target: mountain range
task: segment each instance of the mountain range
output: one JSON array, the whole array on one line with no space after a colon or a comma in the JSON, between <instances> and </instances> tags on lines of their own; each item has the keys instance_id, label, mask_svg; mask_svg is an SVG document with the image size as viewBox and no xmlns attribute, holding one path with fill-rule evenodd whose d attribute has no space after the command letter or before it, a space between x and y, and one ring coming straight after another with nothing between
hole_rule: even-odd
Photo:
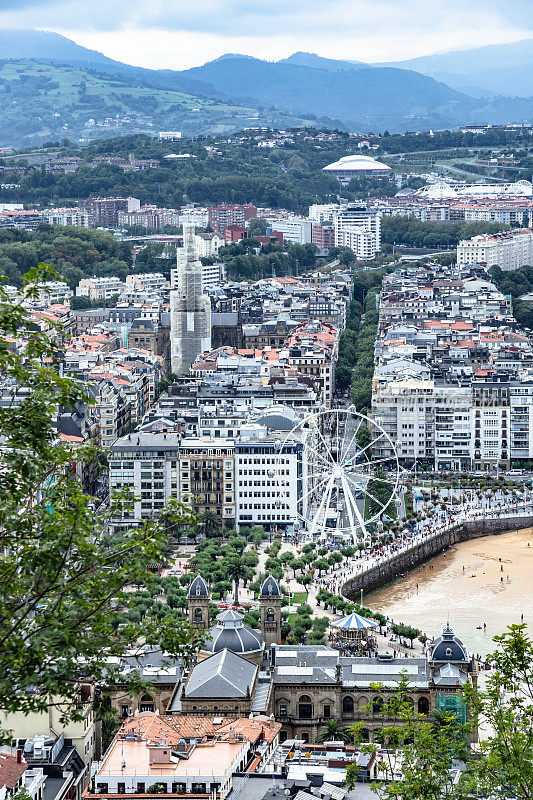
<instances>
[{"instance_id":1,"label":"mountain range","mask_svg":"<svg viewBox=\"0 0 533 800\"><path fill-rule=\"evenodd\" d=\"M467 123L532 121L533 103L525 76L533 66L533 40L433 55L402 62L370 65L360 61L328 59L311 53L298 52L276 63L231 53L198 67L185 70L152 70L118 62L55 33L39 31L0 31L0 110L3 116L0 144L36 144L59 135L87 139L142 130L179 129L186 134L219 133L258 124L279 127L317 122L322 125L361 131L402 131L454 127Z\"/></svg>"}]
</instances>

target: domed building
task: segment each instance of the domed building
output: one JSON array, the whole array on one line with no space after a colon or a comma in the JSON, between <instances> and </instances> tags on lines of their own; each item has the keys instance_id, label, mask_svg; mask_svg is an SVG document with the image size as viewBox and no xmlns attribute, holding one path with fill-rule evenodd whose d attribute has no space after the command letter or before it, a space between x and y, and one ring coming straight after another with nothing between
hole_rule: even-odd
<instances>
[{"instance_id":1,"label":"domed building","mask_svg":"<svg viewBox=\"0 0 533 800\"><path fill-rule=\"evenodd\" d=\"M429 649L429 659L435 667L448 664L462 665L467 666L470 661L465 647L460 639L456 637L453 631L448 623L441 636L436 639Z\"/></svg>"},{"instance_id":2,"label":"domed building","mask_svg":"<svg viewBox=\"0 0 533 800\"><path fill-rule=\"evenodd\" d=\"M353 154L344 157L322 168L322 171L337 178L342 185L347 185L353 178L366 177L383 177L392 175L391 167L369 156L358 154Z\"/></svg>"},{"instance_id":3,"label":"domed building","mask_svg":"<svg viewBox=\"0 0 533 800\"><path fill-rule=\"evenodd\" d=\"M217 615L217 624L211 630L202 647L201 657L205 658L226 649L256 664L261 664L265 645L261 633L243 624L243 615L230 609Z\"/></svg>"}]
</instances>

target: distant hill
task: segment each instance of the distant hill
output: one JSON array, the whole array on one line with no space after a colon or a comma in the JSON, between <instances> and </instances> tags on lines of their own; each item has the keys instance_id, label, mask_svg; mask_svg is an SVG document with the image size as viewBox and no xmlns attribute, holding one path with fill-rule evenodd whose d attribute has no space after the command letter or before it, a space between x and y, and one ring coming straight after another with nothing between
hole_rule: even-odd
<instances>
[{"instance_id":1,"label":"distant hill","mask_svg":"<svg viewBox=\"0 0 533 800\"><path fill-rule=\"evenodd\" d=\"M467 97L446 85L412 71L387 68L367 68L332 70L330 61L327 69L282 62L273 63L251 58L243 60L235 57L226 57L183 72L187 77L211 85L223 96L244 102L275 106L297 113L307 112L341 119L350 124L379 130L387 127L394 130L422 129L441 124L449 124L452 119L460 118ZM350 62L337 62L344 65Z\"/></svg>"},{"instance_id":2,"label":"distant hill","mask_svg":"<svg viewBox=\"0 0 533 800\"><path fill-rule=\"evenodd\" d=\"M126 75L109 75L93 69L34 60L0 60L0 146L25 147L66 138L85 141L141 132L155 134L160 130L180 130L184 135L217 134L259 125L281 128L315 123L312 119L275 110L259 110L255 107L206 97L173 89L156 88L145 82Z\"/></svg>"},{"instance_id":3,"label":"distant hill","mask_svg":"<svg viewBox=\"0 0 533 800\"><path fill-rule=\"evenodd\" d=\"M457 88L462 87L479 92L495 93L504 95L530 97L533 93L533 39L527 39L510 43L435 54L398 62L389 62L378 65L398 68L413 69L423 74L432 76Z\"/></svg>"},{"instance_id":4,"label":"distant hill","mask_svg":"<svg viewBox=\"0 0 533 800\"><path fill-rule=\"evenodd\" d=\"M189 135L219 133L254 126L285 127L309 123L355 131L384 131L397 132L452 128L468 123L532 121L533 101L529 84L533 54L533 40L506 45L429 56L393 65L369 65L362 62L323 58L313 53L298 52L276 63L229 53L200 67L181 71L144 69L113 60L50 31L0 31L0 145L40 144L48 139L72 138L88 140L138 132L155 132L160 129L178 129ZM503 83L511 96L501 97Z\"/></svg>"},{"instance_id":5,"label":"distant hill","mask_svg":"<svg viewBox=\"0 0 533 800\"><path fill-rule=\"evenodd\" d=\"M280 59L277 63L293 64L299 66L309 67L317 69L323 69L335 72L351 70L356 70L364 68L370 68L370 65L360 61L346 61L324 58L312 53L303 52L299 51L284 59Z\"/></svg>"}]
</instances>

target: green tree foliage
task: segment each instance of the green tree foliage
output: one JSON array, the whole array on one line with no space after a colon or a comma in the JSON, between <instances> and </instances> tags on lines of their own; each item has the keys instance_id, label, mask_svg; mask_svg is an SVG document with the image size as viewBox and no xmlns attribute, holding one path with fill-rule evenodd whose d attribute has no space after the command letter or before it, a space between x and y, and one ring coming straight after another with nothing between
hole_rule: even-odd
<instances>
[{"instance_id":1,"label":"green tree foliage","mask_svg":"<svg viewBox=\"0 0 533 800\"><path fill-rule=\"evenodd\" d=\"M392 516L395 511L391 498L393 494L394 487L386 479L385 474L381 471L377 471L368 483L365 512L367 518L371 517L380 512L386 506L385 512L388 516Z\"/></svg>"},{"instance_id":2,"label":"green tree foliage","mask_svg":"<svg viewBox=\"0 0 533 800\"><path fill-rule=\"evenodd\" d=\"M376 308L377 289L372 289L366 294L365 305L365 318L359 332L356 350L356 364L351 383L351 399L357 410L364 413L370 408L372 395L372 379L374 368L374 348L377 331L378 315Z\"/></svg>"},{"instance_id":3,"label":"green tree foliage","mask_svg":"<svg viewBox=\"0 0 533 800\"><path fill-rule=\"evenodd\" d=\"M76 227L67 227L42 225L33 232L6 230L0 231L0 273L5 275L9 283L21 288L23 281L23 274L31 269L35 269L40 262L50 263L73 289L82 278L93 276L115 276L124 280L128 273L143 270L131 268L131 250L107 232Z\"/></svg>"},{"instance_id":4,"label":"green tree foliage","mask_svg":"<svg viewBox=\"0 0 533 800\"><path fill-rule=\"evenodd\" d=\"M381 233L383 243L417 247L451 249L456 248L459 241L483 233L491 233L507 229L510 226L484 222L424 222L410 217L386 216L382 218Z\"/></svg>"},{"instance_id":5,"label":"green tree foliage","mask_svg":"<svg viewBox=\"0 0 533 800\"><path fill-rule=\"evenodd\" d=\"M112 497L109 509L95 516L92 497L86 495L71 468L73 460L86 461L99 455L93 447L79 447L74 454L69 445L59 444L52 422L57 405L67 407L85 398L81 385L54 372L58 344L31 326L22 304L13 304L0 286L0 369L5 379L28 392L0 409L0 433L2 437L2 470L0 476L0 582L3 588L0 609L0 708L7 712L45 711L50 697L63 698L65 718L79 715L80 702L76 683L83 679L104 684L114 676L107 659L120 656L142 636L147 643L158 643L168 652L188 658L195 649L192 632L185 623L161 627L157 619L146 615L140 627L134 619L125 624L120 611L130 606L129 593L123 590L128 584L152 586L153 577L147 566L165 559L168 526L192 522L188 510L177 503L163 511L159 519L113 537L107 530L109 519L117 513L117 505L132 503L125 493ZM24 298L36 297L31 284L57 275L49 268L30 271L25 280ZM12 336L26 339L26 350L21 356L9 348L8 341Z\"/></svg>"},{"instance_id":6,"label":"green tree foliage","mask_svg":"<svg viewBox=\"0 0 533 800\"><path fill-rule=\"evenodd\" d=\"M489 271L491 276L499 290L506 295L510 295L513 299L512 310L517 321L524 327L533 328L533 308L531 304L522 299L521 296L530 293L533 289L533 266L524 266L518 269L504 272L499 266L492 266Z\"/></svg>"}]
</instances>

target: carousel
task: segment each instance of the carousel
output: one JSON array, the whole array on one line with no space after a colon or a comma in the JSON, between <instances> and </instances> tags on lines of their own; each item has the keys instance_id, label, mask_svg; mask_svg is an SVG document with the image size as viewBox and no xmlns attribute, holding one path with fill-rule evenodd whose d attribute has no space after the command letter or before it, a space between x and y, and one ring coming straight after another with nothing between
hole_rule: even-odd
<instances>
[{"instance_id":1,"label":"carousel","mask_svg":"<svg viewBox=\"0 0 533 800\"><path fill-rule=\"evenodd\" d=\"M350 651L357 650L369 650L373 644L373 637L369 636L373 629L380 625L377 621L368 619L354 612L331 624L333 635L333 643L341 649Z\"/></svg>"}]
</instances>

